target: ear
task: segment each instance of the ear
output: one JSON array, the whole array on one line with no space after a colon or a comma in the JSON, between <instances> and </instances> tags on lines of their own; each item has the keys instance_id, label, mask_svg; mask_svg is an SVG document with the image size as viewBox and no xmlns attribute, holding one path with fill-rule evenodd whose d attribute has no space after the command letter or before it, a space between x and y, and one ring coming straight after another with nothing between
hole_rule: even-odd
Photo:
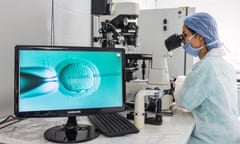
<instances>
[{"instance_id":1,"label":"ear","mask_svg":"<svg viewBox=\"0 0 240 144\"><path fill-rule=\"evenodd\" d=\"M202 35L198 34L197 34L196 38L202 41L204 41L204 37Z\"/></svg>"},{"instance_id":2,"label":"ear","mask_svg":"<svg viewBox=\"0 0 240 144\"><path fill-rule=\"evenodd\" d=\"M199 43L203 43L201 44L205 45L205 40L203 36L199 34L195 37L201 42Z\"/></svg>"}]
</instances>

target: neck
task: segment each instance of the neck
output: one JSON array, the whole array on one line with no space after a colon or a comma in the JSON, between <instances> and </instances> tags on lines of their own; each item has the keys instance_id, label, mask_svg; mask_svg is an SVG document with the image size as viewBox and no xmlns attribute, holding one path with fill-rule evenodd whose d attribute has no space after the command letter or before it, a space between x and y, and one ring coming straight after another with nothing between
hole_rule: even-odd
<instances>
[{"instance_id":1,"label":"neck","mask_svg":"<svg viewBox=\"0 0 240 144\"><path fill-rule=\"evenodd\" d=\"M208 50L206 46L204 46L201 50L198 56L199 56L199 59L202 59L208 52Z\"/></svg>"}]
</instances>

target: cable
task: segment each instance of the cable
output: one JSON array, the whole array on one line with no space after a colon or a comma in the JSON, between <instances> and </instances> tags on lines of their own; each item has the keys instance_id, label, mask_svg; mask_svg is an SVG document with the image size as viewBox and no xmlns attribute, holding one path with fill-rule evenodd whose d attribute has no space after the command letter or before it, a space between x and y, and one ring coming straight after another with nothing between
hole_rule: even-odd
<instances>
[{"instance_id":1,"label":"cable","mask_svg":"<svg viewBox=\"0 0 240 144\"><path fill-rule=\"evenodd\" d=\"M16 123L21 121L25 119L22 118L18 118L12 115L7 116L4 120L3 119L0 123L0 129L2 129Z\"/></svg>"},{"instance_id":2,"label":"cable","mask_svg":"<svg viewBox=\"0 0 240 144\"><path fill-rule=\"evenodd\" d=\"M2 129L9 126L14 124L23 120L24 119L19 119L15 121L5 125L1 127L0 128L1 129Z\"/></svg>"},{"instance_id":3,"label":"cable","mask_svg":"<svg viewBox=\"0 0 240 144\"><path fill-rule=\"evenodd\" d=\"M6 122L10 120L10 118L14 118L14 116L12 115L7 116L4 120L3 119L0 123L0 125L5 123Z\"/></svg>"}]
</instances>

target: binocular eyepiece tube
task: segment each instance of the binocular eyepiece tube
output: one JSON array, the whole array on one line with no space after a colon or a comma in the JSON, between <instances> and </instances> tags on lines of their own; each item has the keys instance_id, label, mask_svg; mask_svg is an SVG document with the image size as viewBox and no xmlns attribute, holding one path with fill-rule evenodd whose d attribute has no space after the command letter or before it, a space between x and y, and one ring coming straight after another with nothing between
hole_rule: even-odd
<instances>
[{"instance_id":1,"label":"binocular eyepiece tube","mask_svg":"<svg viewBox=\"0 0 240 144\"><path fill-rule=\"evenodd\" d=\"M174 34L170 36L165 40L165 45L168 50L169 51L173 50L181 46L181 44L184 38L183 34Z\"/></svg>"}]
</instances>

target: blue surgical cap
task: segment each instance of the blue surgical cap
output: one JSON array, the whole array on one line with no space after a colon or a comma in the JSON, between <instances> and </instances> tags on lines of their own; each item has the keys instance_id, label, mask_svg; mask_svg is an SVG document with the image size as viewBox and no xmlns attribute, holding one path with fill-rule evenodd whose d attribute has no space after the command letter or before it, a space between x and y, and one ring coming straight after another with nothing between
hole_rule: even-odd
<instances>
[{"instance_id":1,"label":"blue surgical cap","mask_svg":"<svg viewBox=\"0 0 240 144\"><path fill-rule=\"evenodd\" d=\"M187 17L184 19L184 23L187 27L191 29L197 33L203 36L208 49L217 48L221 46L221 45L218 34L217 25L217 24L214 18L210 15L206 13L200 12L201 13L196 13Z\"/></svg>"}]
</instances>

